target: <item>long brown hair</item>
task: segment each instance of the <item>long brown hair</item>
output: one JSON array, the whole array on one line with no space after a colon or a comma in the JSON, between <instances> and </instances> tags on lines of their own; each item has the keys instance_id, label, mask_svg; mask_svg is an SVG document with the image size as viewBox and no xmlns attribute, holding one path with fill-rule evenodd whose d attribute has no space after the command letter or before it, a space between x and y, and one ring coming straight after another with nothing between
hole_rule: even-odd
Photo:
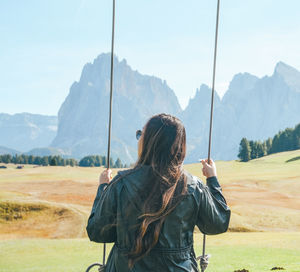
<instances>
[{"instance_id":1,"label":"long brown hair","mask_svg":"<svg viewBox=\"0 0 300 272\"><path fill-rule=\"evenodd\" d=\"M143 209L143 213L139 218L141 222L137 229L134 242L130 252L128 253L129 267L132 268L134 263L149 253L150 250L157 244L161 228L166 217L177 205L184 196L186 191L186 178L183 172L182 164L186 154L186 134L185 129L181 121L177 118L171 115L162 113L154 116L150 118L143 129L142 139L142 151L134 167L145 165L151 165L151 174L146 177L145 187L143 189L147 196L144 203Z\"/></svg>"}]
</instances>

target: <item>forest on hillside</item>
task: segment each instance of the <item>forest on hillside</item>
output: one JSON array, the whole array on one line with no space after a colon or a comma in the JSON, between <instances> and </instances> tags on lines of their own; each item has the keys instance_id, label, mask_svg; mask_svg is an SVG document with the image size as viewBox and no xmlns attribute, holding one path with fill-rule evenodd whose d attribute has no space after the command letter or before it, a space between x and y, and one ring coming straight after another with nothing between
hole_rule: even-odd
<instances>
[{"instance_id":1,"label":"forest on hillside","mask_svg":"<svg viewBox=\"0 0 300 272\"><path fill-rule=\"evenodd\" d=\"M92 167L107 166L107 161L105 156L95 155L90 155L84 157L78 161L73 158L64 158L58 155L50 156L37 156L21 154L21 155L16 154L12 156L13 155L7 154L3 154L5 155L0 155L0 163L28 164L44 166L71 166ZM119 157L115 161L110 157L110 168L121 168L128 167L127 165L122 163Z\"/></svg>"},{"instance_id":2,"label":"forest on hillside","mask_svg":"<svg viewBox=\"0 0 300 272\"><path fill-rule=\"evenodd\" d=\"M300 149L300 123L293 128L287 128L281 132L281 130L271 138L271 137L263 141L259 141L249 140L246 138L242 138L240 144L238 157L239 157L241 161L246 162L250 160L262 157L271 154L279 152L295 150Z\"/></svg>"}]
</instances>

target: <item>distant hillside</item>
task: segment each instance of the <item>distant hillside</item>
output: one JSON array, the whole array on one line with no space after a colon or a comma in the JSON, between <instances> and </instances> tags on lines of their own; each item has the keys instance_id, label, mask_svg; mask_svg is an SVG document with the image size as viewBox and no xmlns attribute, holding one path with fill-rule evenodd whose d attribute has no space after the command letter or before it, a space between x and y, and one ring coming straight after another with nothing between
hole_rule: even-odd
<instances>
[{"instance_id":1,"label":"distant hillside","mask_svg":"<svg viewBox=\"0 0 300 272\"><path fill-rule=\"evenodd\" d=\"M12 115L3 113L0 113L0 145L9 148L18 150L21 152L25 152L37 147L45 147L49 145L54 138L56 134L57 128L57 116L48 116L36 114L26 113L20 113Z\"/></svg>"},{"instance_id":2,"label":"distant hillside","mask_svg":"<svg viewBox=\"0 0 300 272\"><path fill-rule=\"evenodd\" d=\"M21 154L21 152L14 149L12 149L2 146L0 146L0 155L8 154L13 155L17 154Z\"/></svg>"},{"instance_id":3,"label":"distant hillside","mask_svg":"<svg viewBox=\"0 0 300 272\"><path fill-rule=\"evenodd\" d=\"M25 155L42 156L60 155L60 156L64 157L65 153L63 150L57 148L49 147L45 147L43 148L34 148L29 151L24 153Z\"/></svg>"}]
</instances>

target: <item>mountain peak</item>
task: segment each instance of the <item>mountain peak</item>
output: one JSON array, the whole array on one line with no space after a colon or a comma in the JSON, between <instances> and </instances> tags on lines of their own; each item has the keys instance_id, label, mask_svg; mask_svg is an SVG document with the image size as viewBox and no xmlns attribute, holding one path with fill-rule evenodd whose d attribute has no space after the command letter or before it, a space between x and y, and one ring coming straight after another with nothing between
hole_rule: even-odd
<instances>
[{"instance_id":1,"label":"mountain peak","mask_svg":"<svg viewBox=\"0 0 300 272\"><path fill-rule=\"evenodd\" d=\"M296 69L289 65L288 65L285 63L281 61L279 61L276 65L274 71L274 73L283 74L288 73L286 72L297 71Z\"/></svg>"},{"instance_id":2,"label":"mountain peak","mask_svg":"<svg viewBox=\"0 0 300 272\"><path fill-rule=\"evenodd\" d=\"M207 94L205 93L211 92L211 90L208 85L204 84L201 84L200 88L198 89L197 87L195 96L202 94Z\"/></svg>"},{"instance_id":3,"label":"mountain peak","mask_svg":"<svg viewBox=\"0 0 300 272\"><path fill-rule=\"evenodd\" d=\"M230 83L229 89L232 85L249 84L249 82L256 82L258 79L259 78L249 73L245 72L246 73L239 73L235 75Z\"/></svg>"},{"instance_id":4,"label":"mountain peak","mask_svg":"<svg viewBox=\"0 0 300 272\"><path fill-rule=\"evenodd\" d=\"M274 76L278 76L282 77L287 84L294 90L300 92L300 72L296 69L293 67L288 65L281 61L277 63L275 68L274 71Z\"/></svg>"},{"instance_id":5,"label":"mountain peak","mask_svg":"<svg viewBox=\"0 0 300 272\"><path fill-rule=\"evenodd\" d=\"M199 106L201 107L210 103L211 99L211 88L209 88L209 86L205 84L203 84L199 87L201 88L197 88L194 97L190 98L189 101L188 105L185 109L190 108L196 107L197 109ZM217 92L215 92L215 94L214 98L216 103L219 104L221 99Z\"/></svg>"},{"instance_id":6,"label":"mountain peak","mask_svg":"<svg viewBox=\"0 0 300 272\"><path fill-rule=\"evenodd\" d=\"M190 100L197 100L206 99L211 97L211 89L208 85L204 84L201 84L200 88L198 89L197 87L195 95L192 99L191 97ZM217 92L215 92L215 96L217 100L220 100L220 98Z\"/></svg>"},{"instance_id":7,"label":"mountain peak","mask_svg":"<svg viewBox=\"0 0 300 272\"><path fill-rule=\"evenodd\" d=\"M222 101L226 102L227 101L231 101L232 97L241 97L245 96L254 86L259 79L255 76L248 73L237 73L233 78L229 85L229 87L222 100Z\"/></svg>"}]
</instances>

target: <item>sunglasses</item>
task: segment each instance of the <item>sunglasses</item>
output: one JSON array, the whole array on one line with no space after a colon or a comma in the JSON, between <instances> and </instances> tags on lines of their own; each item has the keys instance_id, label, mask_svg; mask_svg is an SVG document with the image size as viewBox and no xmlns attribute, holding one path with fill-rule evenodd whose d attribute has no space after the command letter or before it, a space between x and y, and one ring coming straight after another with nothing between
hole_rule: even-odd
<instances>
[{"instance_id":1,"label":"sunglasses","mask_svg":"<svg viewBox=\"0 0 300 272\"><path fill-rule=\"evenodd\" d=\"M136 139L139 140L142 134L142 131L141 130L137 130L136 133Z\"/></svg>"}]
</instances>

